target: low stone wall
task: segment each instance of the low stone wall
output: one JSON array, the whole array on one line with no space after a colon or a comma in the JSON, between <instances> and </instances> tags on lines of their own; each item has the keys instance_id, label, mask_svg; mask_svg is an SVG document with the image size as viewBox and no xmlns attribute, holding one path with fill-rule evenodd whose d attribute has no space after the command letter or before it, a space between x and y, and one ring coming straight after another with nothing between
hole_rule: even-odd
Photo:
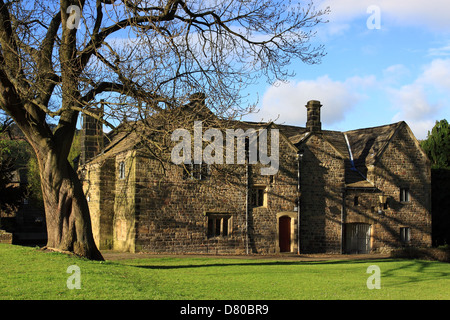
<instances>
[{"instance_id":1,"label":"low stone wall","mask_svg":"<svg viewBox=\"0 0 450 320\"><path fill-rule=\"evenodd\" d=\"M12 233L9 233L3 230L0 230L0 243L3 243L12 244Z\"/></svg>"},{"instance_id":2,"label":"low stone wall","mask_svg":"<svg viewBox=\"0 0 450 320\"><path fill-rule=\"evenodd\" d=\"M390 255L394 258L416 259L427 260L435 260L443 262L450 262L450 248L443 248L445 249L437 248L420 248L408 247L406 248L398 249L391 251Z\"/></svg>"}]
</instances>

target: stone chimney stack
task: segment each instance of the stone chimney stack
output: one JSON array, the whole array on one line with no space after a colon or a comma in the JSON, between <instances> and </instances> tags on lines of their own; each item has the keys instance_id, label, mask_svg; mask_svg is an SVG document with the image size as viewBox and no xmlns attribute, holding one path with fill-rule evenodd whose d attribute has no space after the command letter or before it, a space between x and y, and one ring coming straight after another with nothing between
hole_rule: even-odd
<instances>
[{"instance_id":1,"label":"stone chimney stack","mask_svg":"<svg viewBox=\"0 0 450 320\"><path fill-rule=\"evenodd\" d=\"M202 111L202 109L204 109L206 105L205 103L206 99L206 95L205 94L201 92L199 92L192 94L190 97L189 96L190 100L189 104L192 109L196 109L198 111Z\"/></svg>"},{"instance_id":2,"label":"stone chimney stack","mask_svg":"<svg viewBox=\"0 0 450 320\"><path fill-rule=\"evenodd\" d=\"M310 102L309 100L306 106L307 110L307 117L306 128L308 132L317 132L321 131L320 110L322 106L319 101L315 100L311 100Z\"/></svg>"},{"instance_id":3,"label":"stone chimney stack","mask_svg":"<svg viewBox=\"0 0 450 320\"><path fill-rule=\"evenodd\" d=\"M81 147L80 164L84 164L91 159L97 155L101 152L104 146L104 142L103 127L102 122L90 116L83 113L82 118L82 127L80 139ZM90 108L89 111L103 116L103 103L101 107L95 108Z\"/></svg>"}]
</instances>

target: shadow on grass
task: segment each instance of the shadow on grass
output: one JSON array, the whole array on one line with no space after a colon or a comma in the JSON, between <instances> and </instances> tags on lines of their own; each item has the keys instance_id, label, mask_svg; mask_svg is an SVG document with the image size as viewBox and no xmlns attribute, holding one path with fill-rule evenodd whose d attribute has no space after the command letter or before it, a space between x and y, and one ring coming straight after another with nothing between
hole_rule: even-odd
<instances>
[{"instance_id":1,"label":"shadow on grass","mask_svg":"<svg viewBox=\"0 0 450 320\"><path fill-rule=\"evenodd\" d=\"M314 265L341 265L345 264L366 263L375 264L378 262L385 262L390 260L384 259L358 260L338 260L316 261L263 261L255 262L251 261L243 262L233 262L197 264L171 265L144 265L128 264L130 266L147 269L157 269L161 270L172 269L200 268L217 267L224 267L241 266L245 267L262 266L298 266L305 265L303 266Z\"/></svg>"},{"instance_id":2,"label":"shadow on grass","mask_svg":"<svg viewBox=\"0 0 450 320\"><path fill-rule=\"evenodd\" d=\"M243 261L242 262L234 261L219 263L192 264L188 263L177 265L161 265L148 263L144 265L131 264L128 266L150 270L165 270L169 271L194 269L205 268L224 268L224 273L227 267L239 267L240 271L245 272L252 272L259 273L257 269L252 270L248 267L281 267L279 268L294 266L317 266L318 268L328 266L336 266L343 272L347 273L356 270L349 267L352 265L358 265L362 268L358 274L362 273L369 277L369 274L366 275L366 268L370 265L379 265L381 272L382 286L386 288L408 288L408 285L414 283L424 283L429 282L439 286L439 287L447 285L440 281L448 281L450 278L450 269L441 262L414 260L410 260L386 258L380 259L348 260L312 261ZM327 273L327 269L323 269L318 273L319 277L322 271ZM450 295L444 294L445 297L450 297ZM348 270L344 265L349 265Z\"/></svg>"},{"instance_id":3,"label":"shadow on grass","mask_svg":"<svg viewBox=\"0 0 450 320\"><path fill-rule=\"evenodd\" d=\"M382 276L387 278L388 277L395 277L399 278L404 277L405 281L398 282L398 285L409 283L415 283L432 280L441 280L450 279L450 268L446 267L444 272L441 268L436 269L437 263L449 264L446 263L433 261L415 260L393 260L396 261L401 261L405 262L398 267L382 270ZM404 273L407 276L403 276Z\"/></svg>"}]
</instances>

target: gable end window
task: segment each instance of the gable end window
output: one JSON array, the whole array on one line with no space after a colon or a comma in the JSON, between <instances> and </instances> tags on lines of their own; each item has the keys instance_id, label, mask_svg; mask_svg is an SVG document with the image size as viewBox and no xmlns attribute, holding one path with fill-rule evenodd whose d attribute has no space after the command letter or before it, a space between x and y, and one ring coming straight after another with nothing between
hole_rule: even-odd
<instances>
[{"instance_id":1,"label":"gable end window","mask_svg":"<svg viewBox=\"0 0 450 320\"><path fill-rule=\"evenodd\" d=\"M410 192L409 188L400 188L400 202L410 202Z\"/></svg>"},{"instance_id":2,"label":"gable end window","mask_svg":"<svg viewBox=\"0 0 450 320\"><path fill-rule=\"evenodd\" d=\"M126 162L123 161L119 162L119 179L125 179L125 163Z\"/></svg>"}]
</instances>

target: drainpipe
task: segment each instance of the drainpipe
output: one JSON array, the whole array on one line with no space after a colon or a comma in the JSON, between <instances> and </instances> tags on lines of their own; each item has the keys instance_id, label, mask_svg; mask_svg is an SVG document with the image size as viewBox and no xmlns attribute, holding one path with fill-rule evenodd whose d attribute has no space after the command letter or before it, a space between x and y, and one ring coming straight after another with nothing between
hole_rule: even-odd
<instances>
[{"instance_id":1,"label":"drainpipe","mask_svg":"<svg viewBox=\"0 0 450 320\"><path fill-rule=\"evenodd\" d=\"M249 208L249 164L246 164L246 199L245 203L246 207L246 228L245 235L246 251L247 256L249 253L249 239L248 232L249 228L248 228Z\"/></svg>"},{"instance_id":2,"label":"drainpipe","mask_svg":"<svg viewBox=\"0 0 450 320\"><path fill-rule=\"evenodd\" d=\"M246 207L245 222L245 237L246 253L248 256L249 252L249 217L250 205L249 201L250 191L251 172L249 160L250 140L251 139L247 138L245 140L245 164L246 188L245 203Z\"/></svg>"},{"instance_id":3,"label":"drainpipe","mask_svg":"<svg viewBox=\"0 0 450 320\"><path fill-rule=\"evenodd\" d=\"M301 252L300 247L300 218L301 190L301 173L302 161L304 152L303 150L299 150L297 154L297 162L298 168L297 172L298 176L297 183L297 228L298 254L302 253Z\"/></svg>"},{"instance_id":4,"label":"drainpipe","mask_svg":"<svg viewBox=\"0 0 450 320\"><path fill-rule=\"evenodd\" d=\"M343 245L344 239L344 230L345 212L345 202L346 194L345 187L342 191L342 199L341 218L341 239L340 243L341 249L340 247L341 253L342 254L344 254L344 243Z\"/></svg>"}]
</instances>

